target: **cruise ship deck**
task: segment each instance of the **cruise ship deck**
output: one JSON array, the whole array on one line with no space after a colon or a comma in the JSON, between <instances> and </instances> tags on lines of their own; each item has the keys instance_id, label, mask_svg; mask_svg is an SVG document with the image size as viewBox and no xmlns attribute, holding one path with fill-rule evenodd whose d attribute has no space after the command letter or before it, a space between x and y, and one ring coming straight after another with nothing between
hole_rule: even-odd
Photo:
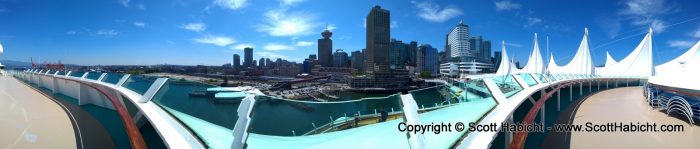
<instances>
[{"instance_id":1,"label":"cruise ship deck","mask_svg":"<svg viewBox=\"0 0 700 149\"><path fill-rule=\"evenodd\" d=\"M65 111L65 106L53 100L12 77L6 76L0 76L0 115L0 129L3 133L0 137L0 144L3 144L2 148L79 148L80 142L76 136L76 129L74 129L74 120L73 115Z\"/></svg>"}]
</instances>

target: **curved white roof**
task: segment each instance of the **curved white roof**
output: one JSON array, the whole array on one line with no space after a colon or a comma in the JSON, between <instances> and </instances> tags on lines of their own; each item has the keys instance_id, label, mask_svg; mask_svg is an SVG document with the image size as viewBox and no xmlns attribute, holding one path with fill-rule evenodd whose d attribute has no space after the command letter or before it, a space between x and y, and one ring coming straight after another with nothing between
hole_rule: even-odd
<instances>
[{"instance_id":1,"label":"curved white roof","mask_svg":"<svg viewBox=\"0 0 700 149\"><path fill-rule=\"evenodd\" d=\"M567 64L563 66L558 66L554 61L553 57L550 58L550 62L548 66L548 71L552 73L571 74L593 74L594 70L594 67L590 53L588 41L588 29L586 28L583 38L577 51L575 55L571 61Z\"/></svg>"},{"instance_id":2,"label":"curved white roof","mask_svg":"<svg viewBox=\"0 0 700 149\"><path fill-rule=\"evenodd\" d=\"M540 52L538 42L537 35L536 33L534 34L533 49L526 65L523 69L520 69L519 73L542 73L545 71L543 71L545 66L544 65L543 59Z\"/></svg>"},{"instance_id":3,"label":"curved white roof","mask_svg":"<svg viewBox=\"0 0 700 149\"><path fill-rule=\"evenodd\" d=\"M700 75L700 41L699 41L686 52L680 56L670 61L660 65L654 67L656 75L652 77L649 80L650 83L673 87L696 90L700 90L700 79L695 78Z\"/></svg>"},{"instance_id":4,"label":"curved white roof","mask_svg":"<svg viewBox=\"0 0 700 149\"><path fill-rule=\"evenodd\" d=\"M505 41L502 41L502 49L501 62L499 66L497 72L496 70L496 75L504 75L513 73L519 71L509 59L505 45Z\"/></svg>"},{"instance_id":5,"label":"curved white roof","mask_svg":"<svg viewBox=\"0 0 700 149\"><path fill-rule=\"evenodd\" d=\"M613 65L617 63L618 62L613 59L608 51L606 51L606 59L604 67L605 66L609 66Z\"/></svg>"},{"instance_id":6,"label":"curved white roof","mask_svg":"<svg viewBox=\"0 0 700 149\"><path fill-rule=\"evenodd\" d=\"M639 45L626 57L615 64L607 65L601 68L598 68L596 74L603 75L610 75L617 76L615 75L633 76L648 77L652 76L653 71L652 50L652 31L651 28Z\"/></svg>"}]
</instances>

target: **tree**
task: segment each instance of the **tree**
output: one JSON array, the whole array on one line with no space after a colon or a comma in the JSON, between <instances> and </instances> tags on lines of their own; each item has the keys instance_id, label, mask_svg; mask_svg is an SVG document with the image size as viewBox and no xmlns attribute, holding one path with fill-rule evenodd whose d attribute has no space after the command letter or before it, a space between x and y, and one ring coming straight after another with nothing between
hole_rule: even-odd
<instances>
[{"instance_id":1,"label":"tree","mask_svg":"<svg viewBox=\"0 0 700 149\"><path fill-rule=\"evenodd\" d=\"M420 77L423 78L430 78L431 77L431 73L428 71L423 71L420 73Z\"/></svg>"}]
</instances>

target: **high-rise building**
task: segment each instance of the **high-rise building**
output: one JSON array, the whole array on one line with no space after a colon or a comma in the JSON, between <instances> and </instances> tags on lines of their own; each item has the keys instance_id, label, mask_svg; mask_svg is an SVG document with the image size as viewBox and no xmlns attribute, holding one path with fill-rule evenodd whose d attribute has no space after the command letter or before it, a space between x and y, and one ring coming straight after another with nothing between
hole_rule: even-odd
<instances>
[{"instance_id":1,"label":"high-rise building","mask_svg":"<svg viewBox=\"0 0 700 149\"><path fill-rule=\"evenodd\" d=\"M390 73L389 67L390 65L390 20L390 13L387 9L383 9L379 6L374 6L369 13L366 18L366 45L365 70L367 74L372 75L386 75Z\"/></svg>"},{"instance_id":2,"label":"high-rise building","mask_svg":"<svg viewBox=\"0 0 700 149\"><path fill-rule=\"evenodd\" d=\"M485 61L490 61L491 57L491 41L489 40L485 40L484 42L483 40L482 47L482 51L481 53L483 54L482 57Z\"/></svg>"},{"instance_id":3,"label":"high-rise building","mask_svg":"<svg viewBox=\"0 0 700 149\"><path fill-rule=\"evenodd\" d=\"M495 51L494 54L493 61L492 59L494 66L500 66L501 61L502 57L502 51Z\"/></svg>"},{"instance_id":4,"label":"high-rise building","mask_svg":"<svg viewBox=\"0 0 700 149\"><path fill-rule=\"evenodd\" d=\"M244 48L244 59L243 66L246 67L253 67L254 63L253 62L253 48L247 47L249 48Z\"/></svg>"},{"instance_id":5,"label":"high-rise building","mask_svg":"<svg viewBox=\"0 0 700 149\"><path fill-rule=\"evenodd\" d=\"M364 69L364 55L362 51L353 51L351 54L351 67L357 70L358 71L363 71Z\"/></svg>"},{"instance_id":6,"label":"high-rise building","mask_svg":"<svg viewBox=\"0 0 700 149\"><path fill-rule=\"evenodd\" d=\"M407 45L400 40L392 39L391 38L390 49L390 58L391 64L390 68L403 68L405 63L406 63L408 53L407 49Z\"/></svg>"},{"instance_id":7,"label":"high-rise building","mask_svg":"<svg viewBox=\"0 0 700 149\"><path fill-rule=\"evenodd\" d=\"M317 59L317 55L315 54L310 54L309 57L310 60L316 60Z\"/></svg>"},{"instance_id":8,"label":"high-rise building","mask_svg":"<svg viewBox=\"0 0 700 149\"><path fill-rule=\"evenodd\" d=\"M260 58L258 61L259 64L257 65L260 67L265 67L266 66L265 61L265 59L264 58Z\"/></svg>"},{"instance_id":9,"label":"high-rise building","mask_svg":"<svg viewBox=\"0 0 700 149\"><path fill-rule=\"evenodd\" d=\"M483 50L483 44L482 46L483 40L482 36L474 36L469 38L469 52L467 53L472 53L466 57L471 57L466 61L470 61L474 59L484 59L484 55L482 48Z\"/></svg>"},{"instance_id":10,"label":"high-rise building","mask_svg":"<svg viewBox=\"0 0 700 149\"><path fill-rule=\"evenodd\" d=\"M257 65L257 60L253 60L252 65L249 67L256 67Z\"/></svg>"},{"instance_id":11,"label":"high-rise building","mask_svg":"<svg viewBox=\"0 0 700 149\"><path fill-rule=\"evenodd\" d=\"M240 56L238 54L234 54L233 57L233 67L237 69L239 69L241 66L240 60Z\"/></svg>"},{"instance_id":12,"label":"high-rise building","mask_svg":"<svg viewBox=\"0 0 700 149\"><path fill-rule=\"evenodd\" d=\"M348 65L348 54L341 49L337 49L335 53L333 55L333 67L347 67Z\"/></svg>"},{"instance_id":13,"label":"high-rise building","mask_svg":"<svg viewBox=\"0 0 700 149\"><path fill-rule=\"evenodd\" d=\"M318 58L318 63L323 66L327 67L331 67L333 63L332 56L332 40L329 38L332 36L332 32L331 32L327 29L321 34L323 38L322 39L318 39L318 52L317 50Z\"/></svg>"},{"instance_id":14,"label":"high-rise building","mask_svg":"<svg viewBox=\"0 0 700 149\"><path fill-rule=\"evenodd\" d=\"M417 58L417 66L416 68L417 72L428 72L432 75L434 75L438 74L438 66L439 68L438 59L438 54L437 49L428 44L423 44L418 47Z\"/></svg>"},{"instance_id":15,"label":"high-rise building","mask_svg":"<svg viewBox=\"0 0 700 149\"><path fill-rule=\"evenodd\" d=\"M406 63L411 66L416 66L417 60L417 54L418 50L417 48L418 46L416 41L412 41L407 45L406 49L407 53L407 58Z\"/></svg>"},{"instance_id":16,"label":"high-rise building","mask_svg":"<svg viewBox=\"0 0 700 149\"><path fill-rule=\"evenodd\" d=\"M470 56L471 54L469 48L470 48L469 37L469 26L464 24L463 25L463 21L460 21L451 31L447 36L446 43L446 47L450 53L449 54L450 58L466 56Z\"/></svg>"}]
</instances>

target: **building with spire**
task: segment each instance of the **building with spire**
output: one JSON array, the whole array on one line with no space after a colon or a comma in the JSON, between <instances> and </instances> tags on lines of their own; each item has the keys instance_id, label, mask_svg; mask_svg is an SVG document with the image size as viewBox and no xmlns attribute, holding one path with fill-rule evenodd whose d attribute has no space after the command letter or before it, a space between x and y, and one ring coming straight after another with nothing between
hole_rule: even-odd
<instances>
[{"instance_id":1,"label":"building with spire","mask_svg":"<svg viewBox=\"0 0 700 149\"><path fill-rule=\"evenodd\" d=\"M318 39L318 52L317 50L318 58L318 64L325 67L331 67L333 66L332 45L332 40L329 38L332 36L332 32L330 32L327 27L326 30L320 34L324 37L322 39Z\"/></svg>"}]
</instances>

